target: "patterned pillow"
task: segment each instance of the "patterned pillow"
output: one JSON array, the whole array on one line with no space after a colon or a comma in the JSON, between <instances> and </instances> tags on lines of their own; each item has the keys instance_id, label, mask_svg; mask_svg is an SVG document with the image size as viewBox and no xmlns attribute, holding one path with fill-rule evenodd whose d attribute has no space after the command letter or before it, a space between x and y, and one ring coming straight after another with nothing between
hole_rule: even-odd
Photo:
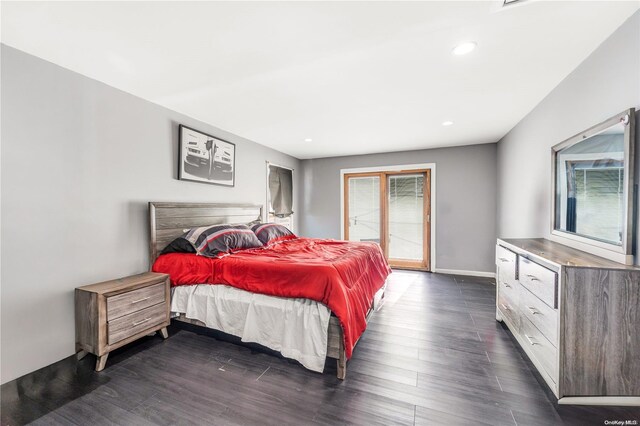
<instances>
[{"instance_id":1,"label":"patterned pillow","mask_svg":"<svg viewBox=\"0 0 640 426\"><path fill-rule=\"evenodd\" d=\"M239 250L253 248L258 248L263 246L256 236L248 226L244 225L236 225L223 224L207 227L201 227L188 230L182 237L193 245L199 255L210 257L215 257L221 254L228 253Z\"/></svg>"},{"instance_id":2,"label":"patterned pillow","mask_svg":"<svg viewBox=\"0 0 640 426\"><path fill-rule=\"evenodd\" d=\"M262 224L257 224L251 227L251 229L255 234L262 244L267 245L275 242L299 238L284 226L276 223L264 223Z\"/></svg>"}]
</instances>

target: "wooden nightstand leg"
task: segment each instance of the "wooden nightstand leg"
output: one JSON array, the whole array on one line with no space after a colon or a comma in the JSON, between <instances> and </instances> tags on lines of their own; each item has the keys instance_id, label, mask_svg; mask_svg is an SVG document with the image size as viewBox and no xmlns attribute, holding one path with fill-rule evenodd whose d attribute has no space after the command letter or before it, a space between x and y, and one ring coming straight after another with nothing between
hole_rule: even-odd
<instances>
[{"instance_id":1,"label":"wooden nightstand leg","mask_svg":"<svg viewBox=\"0 0 640 426\"><path fill-rule=\"evenodd\" d=\"M96 366L95 371L97 372L102 371L105 367L108 356L108 353L102 356L98 356L96 362Z\"/></svg>"},{"instance_id":2,"label":"wooden nightstand leg","mask_svg":"<svg viewBox=\"0 0 640 426\"><path fill-rule=\"evenodd\" d=\"M84 350L81 350L77 352L76 355L78 361L84 358L88 353L88 352Z\"/></svg>"},{"instance_id":3,"label":"wooden nightstand leg","mask_svg":"<svg viewBox=\"0 0 640 426\"><path fill-rule=\"evenodd\" d=\"M159 330L159 331L161 334L164 340L168 338L168 333L166 327L164 327Z\"/></svg>"}]
</instances>

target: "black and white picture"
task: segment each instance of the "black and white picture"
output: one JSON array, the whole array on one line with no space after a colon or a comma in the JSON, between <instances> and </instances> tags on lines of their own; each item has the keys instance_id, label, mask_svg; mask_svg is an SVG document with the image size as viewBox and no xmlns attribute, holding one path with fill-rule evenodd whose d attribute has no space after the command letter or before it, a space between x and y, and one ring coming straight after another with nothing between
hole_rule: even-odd
<instances>
[{"instance_id":1,"label":"black and white picture","mask_svg":"<svg viewBox=\"0 0 640 426\"><path fill-rule=\"evenodd\" d=\"M235 144L220 139L180 124L179 134L180 132L179 179L229 186L234 186L235 180Z\"/></svg>"}]
</instances>

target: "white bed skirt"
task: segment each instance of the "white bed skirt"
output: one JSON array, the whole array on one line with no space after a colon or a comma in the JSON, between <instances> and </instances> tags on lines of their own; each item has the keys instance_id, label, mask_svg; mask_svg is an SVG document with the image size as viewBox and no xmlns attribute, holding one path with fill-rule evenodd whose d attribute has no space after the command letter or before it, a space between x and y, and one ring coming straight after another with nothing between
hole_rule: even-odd
<instances>
[{"instance_id":1,"label":"white bed skirt","mask_svg":"<svg viewBox=\"0 0 640 426\"><path fill-rule=\"evenodd\" d=\"M177 286L172 289L171 312L177 314L183 314L188 318L203 322L207 327L240 337L243 342L257 343L279 352L285 357L297 360L307 369L318 372L323 372L327 350L328 328L330 311L324 304L306 299L294 299L256 294L225 285L200 284L200 285Z\"/></svg>"}]
</instances>

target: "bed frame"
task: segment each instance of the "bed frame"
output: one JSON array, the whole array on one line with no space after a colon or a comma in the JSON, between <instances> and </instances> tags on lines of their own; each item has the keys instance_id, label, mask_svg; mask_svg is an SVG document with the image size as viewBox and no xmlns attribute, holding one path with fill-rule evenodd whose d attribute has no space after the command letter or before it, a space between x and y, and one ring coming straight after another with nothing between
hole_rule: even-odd
<instances>
[{"instance_id":1,"label":"bed frame","mask_svg":"<svg viewBox=\"0 0 640 426\"><path fill-rule=\"evenodd\" d=\"M247 223L258 219L262 220L262 205L252 204L187 203L149 202L150 242L150 268L162 249L173 240L184 233L184 229L202 226L207 226L225 223ZM337 359L337 377L343 380L346 376L346 360L343 333L337 317L331 315L328 330L327 358ZM386 283L376 294L373 302L367 314L367 322L373 312L377 311L382 304ZM173 319L198 326L206 327L203 322L186 318L183 315Z\"/></svg>"}]
</instances>

